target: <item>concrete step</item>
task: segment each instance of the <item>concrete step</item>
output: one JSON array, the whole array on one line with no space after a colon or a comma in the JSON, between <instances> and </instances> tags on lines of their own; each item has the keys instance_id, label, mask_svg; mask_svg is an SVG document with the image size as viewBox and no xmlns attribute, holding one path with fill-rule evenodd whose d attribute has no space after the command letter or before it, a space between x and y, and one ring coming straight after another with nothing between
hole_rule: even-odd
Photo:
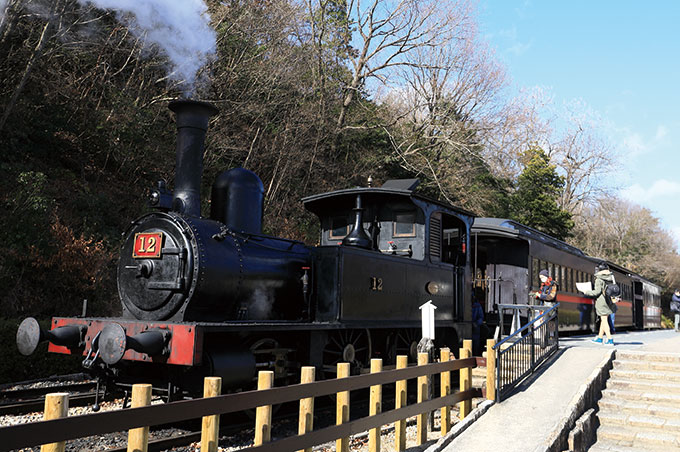
<instances>
[{"instance_id":1,"label":"concrete step","mask_svg":"<svg viewBox=\"0 0 680 452\"><path fill-rule=\"evenodd\" d=\"M487 369L486 367L474 367L476 368L472 368L472 373L473 377L486 377Z\"/></svg>"},{"instance_id":2,"label":"concrete step","mask_svg":"<svg viewBox=\"0 0 680 452\"><path fill-rule=\"evenodd\" d=\"M617 351L616 358L623 360L637 360L646 361L663 362L674 363L680 366L680 354L674 353L657 353L629 351L625 351Z\"/></svg>"},{"instance_id":3,"label":"concrete step","mask_svg":"<svg viewBox=\"0 0 680 452\"><path fill-rule=\"evenodd\" d=\"M611 411L628 415L634 415L641 414L657 416L670 420L680 421L680 406L673 406L649 403L650 402L629 400L618 398L605 397L599 400L598 404L600 411Z\"/></svg>"},{"instance_id":4,"label":"concrete step","mask_svg":"<svg viewBox=\"0 0 680 452\"><path fill-rule=\"evenodd\" d=\"M680 419L676 418L667 418L660 416L651 415L644 412L640 412L636 414L620 412L609 409L602 409L598 412L597 416L602 426L619 426L634 430L641 428L646 429L656 429L667 430L671 432L680 432Z\"/></svg>"},{"instance_id":5,"label":"concrete step","mask_svg":"<svg viewBox=\"0 0 680 452\"><path fill-rule=\"evenodd\" d=\"M652 405L662 405L676 407L680 407L680 394L663 394L651 391L646 391L619 389L612 389L608 388L602 391L602 399L606 399L610 398L620 400L626 403L631 402L640 402Z\"/></svg>"},{"instance_id":6,"label":"concrete step","mask_svg":"<svg viewBox=\"0 0 680 452\"><path fill-rule=\"evenodd\" d=\"M676 394L680 395L680 383L670 382L663 380L656 381L644 380L634 380L611 378L611 377L607 380L606 387L609 389L619 389L644 392L651 392L663 394Z\"/></svg>"},{"instance_id":7,"label":"concrete step","mask_svg":"<svg viewBox=\"0 0 680 452\"><path fill-rule=\"evenodd\" d=\"M650 371L673 372L675 373L680 372L680 365L673 362L663 361L652 361L636 360L618 359L613 361L613 368L616 369L629 370Z\"/></svg>"},{"instance_id":8,"label":"concrete step","mask_svg":"<svg viewBox=\"0 0 680 452\"><path fill-rule=\"evenodd\" d=\"M669 452L669 447L656 447L648 445L641 447L637 447L624 445L617 442L605 440L599 440L588 449L588 452Z\"/></svg>"},{"instance_id":9,"label":"concrete step","mask_svg":"<svg viewBox=\"0 0 680 452\"><path fill-rule=\"evenodd\" d=\"M610 371L610 378L614 378L620 380L643 380L671 382L680 383L680 372L664 371L640 370L628 370L624 368L615 368Z\"/></svg>"},{"instance_id":10,"label":"concrete step","mask_svg":"<svg viewBox=\"0 0 680 452\"><path fill-rule=\"evenodd\" d=\"M597 438L598 442L602 440L612 442L629 447L643 448L643 450L650 450L650 448L664 448L667 450L675 450L680 449L680 430L668 431L670 430L650 429L639 427L601 425L597 431Z\"/></svg>"}]
</instances>

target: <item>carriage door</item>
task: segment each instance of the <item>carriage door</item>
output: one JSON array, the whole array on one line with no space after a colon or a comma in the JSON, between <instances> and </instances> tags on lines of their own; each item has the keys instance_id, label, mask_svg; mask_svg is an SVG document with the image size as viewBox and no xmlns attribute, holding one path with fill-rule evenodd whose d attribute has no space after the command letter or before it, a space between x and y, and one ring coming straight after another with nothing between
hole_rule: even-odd
<instances>
[{"instance_id":1,"label":"carriage door","mask_svg":"<svg viewBox=\"0 0 680 452\"><path fill-rule=\"evenodd\" d=\"M643 285L641 281L633 281L633 319L634 325L636 329L642 329L644 326L644 314L643 291Z\"/></svg>"}]
</instances>

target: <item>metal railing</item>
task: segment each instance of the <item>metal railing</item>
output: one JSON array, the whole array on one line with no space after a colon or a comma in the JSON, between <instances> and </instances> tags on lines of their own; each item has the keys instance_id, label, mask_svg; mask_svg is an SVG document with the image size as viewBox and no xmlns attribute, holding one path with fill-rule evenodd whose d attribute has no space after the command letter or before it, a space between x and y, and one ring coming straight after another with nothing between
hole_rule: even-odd
<instances>
[{"instance_id":1,"label":"metal railing","mask_svg":"<svg viewBox=\"0 0 680 452\"><path fill-rule=\"evenodd\" d=\"M531 321L497 343L493 348L496 355L496 401L500 402L511 393L524 378L533 373L540 364L557 351L559 346L558 323L558 302L553 306L515 305L498 305L500 316L500 331L502 336L504 326L503 319L506 310L513 310L513 317L519 317L520 310L528 310Z\"/></svg>"}]
</instances>

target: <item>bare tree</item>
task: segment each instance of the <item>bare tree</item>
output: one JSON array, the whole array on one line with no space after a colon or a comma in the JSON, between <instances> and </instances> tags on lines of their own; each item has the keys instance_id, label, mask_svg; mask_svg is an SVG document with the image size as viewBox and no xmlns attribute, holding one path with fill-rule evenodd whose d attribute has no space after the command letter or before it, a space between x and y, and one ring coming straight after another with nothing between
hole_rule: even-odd
<instances>
[{"instance_id":1,"label":"bare tree","mask_svg":"<svg viewBox=\"0 0 680 452\"><path fill-rule=\"evenodd\" d=\"M469 2L456 2L448 5L446 18L438 22L447 24L446 32L439 37L444 40L439 46L424 46L413 49L409 57L409 64L399 68L398 77L393 77L392 90L381 100L390 109L394 125L388 127L395 152L402 166L413 173L422 174L431 182L444 199L479 210L486 203L484 190L471 189L478 174L491 171L483 156L485 136L498 126L504 103L499 94L505 86L505 73L492 54L476 37L476 27Z\"/></svg>"},{"instance_id":2,"label":"bare tree","mask_svg":"<svg viewBox=\"0 0 680 452\"><path fill-rule=\"evenodd\" d=\"M560 201L560 207L574 214L579 215L585 204L591 204L610 190L613 186L607 176L617 169L615 150L607 140L601 136L598 130L602 121L596 117L581 103L574 103L569 106L566 113L567 126L562 137L553 141L548 148L554 163L558 165L565 177L565 184Z\"/></svg>"},{"instance_id":3,"label":"bare tree","mask_svg":"<svg viewBox=\"0 0 680 452\"><path fill-rule=\"evenodd\" d=\"M516 180L523 170L522 153L533 146L538 146L544 149L549 149L550 138L553 132L554 118L547 115L547 106L552 102L546 91L538 87L534 87L530 89L521 89L519 94L505 103L495 117L495 121L489 121L493 126L487 127L483 137L484 149L483 153L485 160L497 176L510 180Z\"/></svg>"},{"instance_id":4,"label":"bare tree","mask_svg":"<svg viewBox=\"0 0 680 452\"><path fill-rule=\"evenodd\" d=\"M680 257L676 251L674 241L670 233L662 228L658 219L647 209L615 197L606 197L599 200L592 205L585 205L581 215L576 220L574 243L590 255L606 258L670 288L677 286L680 282Z\"/></svg>"},{"instance_id":5,"label":"bare tree","mask_svg":"<svg viewBox=\"0 0 680 452\"><path fill-rule=\"evenodd\" d=\"M451 39L458 19L455 15L464 9L460 6L466 2L423 0L372 0L365 2L358 0L349 0L347 4L347 29L352 31L352 44L357 50L349 55L351 78L345 89L336 124L339 129L345 126L348 111L360 90L365 87L368 80L374 78L385 84L395 68L415 65L413 55L417 49L445 46Z\"/></svg>"}]
</instances>

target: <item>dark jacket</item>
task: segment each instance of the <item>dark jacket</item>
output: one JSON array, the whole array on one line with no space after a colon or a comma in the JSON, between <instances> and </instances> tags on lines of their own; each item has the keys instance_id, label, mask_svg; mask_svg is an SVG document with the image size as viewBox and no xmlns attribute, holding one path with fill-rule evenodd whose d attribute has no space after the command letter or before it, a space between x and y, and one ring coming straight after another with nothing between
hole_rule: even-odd
<instances>
[{"instance_id":1,"label":"dark jacket","mask_svg":"<svg viewBox=\"0 0 680 452\"><path fill-rule=\"evenodd\" d=\"M678 313L680 313L680 296L674 293L671 300L670 307L671 311Z\"/></svg>"},{"instance_id":2,"label":"dark jacket","mask_svg":"<svg viewBox=\"0 0 680 452\"><path fill-rule=\"evenodd\" d=\"M552 278L548 278L546 282L541 284L538 294L538 298L543 301L547 301L550 302L555 300L557 289L557 284Z\"/></svg>"},{"instance_id":3,"label":"dark jacket","mask_svg":"<svg viewBox=\"0 0 680 452\"><path fill-rule=\"evenodd\" d=\"M609 270L601 270L595 274L595 284L593 290L586 291L583 293L587 296L595 298L595 309L598 316L603 316L612 314L613 312L606 299L605 292L606 285L614 282L613 273Z\"/></svg>"},{"instance_id":4,"label":"dark jacket","mask_svg":"<svg viewBox=\"0 0 680 452\"><path fill-rule=\"evenodd\" d=\"M482 307L480 303L475 300L472 305L472 319L473 329L479 330L484 320L484 316Z\"/></svg>"}]
</instances>

